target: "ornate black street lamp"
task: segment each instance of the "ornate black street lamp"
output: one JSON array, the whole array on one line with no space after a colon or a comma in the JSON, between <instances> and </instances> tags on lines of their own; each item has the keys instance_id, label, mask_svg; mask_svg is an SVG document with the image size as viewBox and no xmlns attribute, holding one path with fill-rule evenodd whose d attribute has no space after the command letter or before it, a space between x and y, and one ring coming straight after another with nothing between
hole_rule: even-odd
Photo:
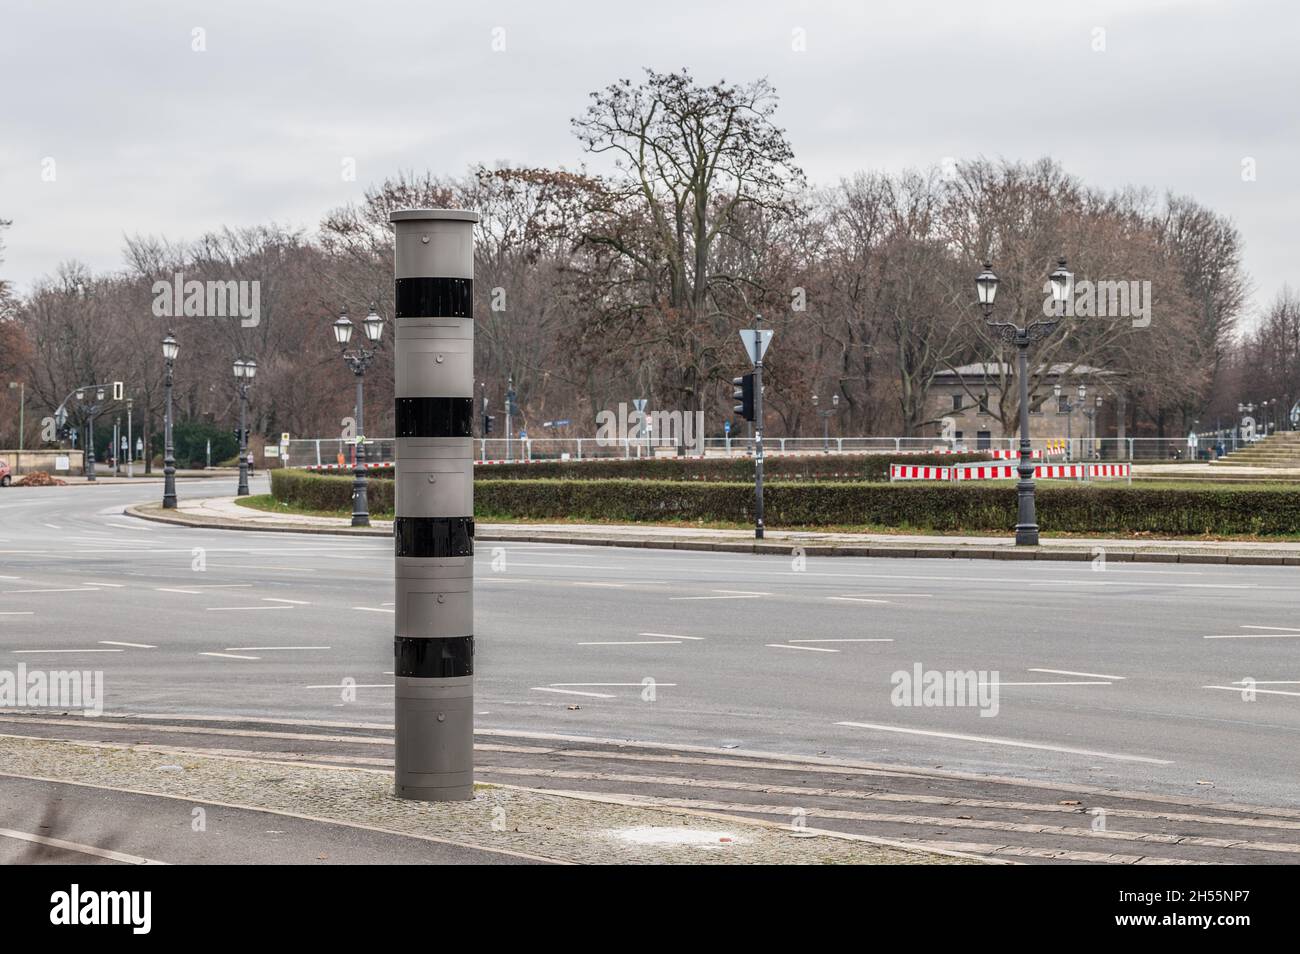
<instances>
[{"instance_id":1,"label":"ornate black street lamp","mask_svg":"<svg viewBox=\"0 0 1300 954\"><path fill-rule=\"evenodd\" d=\"M1020 434L1017 493L1018 499L1018 517L1016 527L1016 545L1035 546L1039 544L1039 530L1036 519L1034 471L1029 426L1028 348L1031 342L1040 340L1052 332L1064 316L1063 307L1072 289L1072 274L1066 270L1066 260L1060 257L1056 268L1050 275L1051 290L1055 307L1055 317L1049 320L1039 319L1021 327L1012 322L992 321L993 304L999 281L988 262L976 279L978 300L982 307L984 318L989 327L998 329L1002 341L1015 344L1018 350L1018 370L1020 401Z\"/></svg>"},{"instance_id":2,"label":"ornate black street lamp","mask_svg":"<svg viewBox=\"0 0 1300 954\"><path fill-rule=\"evenodd\" d=\"M164 471L164 485L163 508L174 509L177 505L177 499L175 479L175 464L173 446L173 421L172 398L174 362L179 352L179 343L170 330L162 342L165 365Z\"/></svg>"},{"instance_id":3,"label":"ornate black street lamp","mask_svg":"<svg viewBox=\"0 0 1300 954\"><path fill-rule=\"evenodd\" d=\"M346 350L355 326L344 312L333 324L333 330L343 358L356 377L356 438L354 460L353 506L351 526L366 527L370 525L367 497L363 414L363 384L365 372L380 348L383 329L383 321L372 302L368 315L362 323L366 339L374 347L368 348L362 345L351 351Z\"/></svg>"},{"instance_id":4,"label":"ornate black street lamp","mask_svg":"<svg viewBox=\"0 0 1300 954\"><path fill-rule=\"evenodd\" d=\"M238 441L239 445L239 478L237 495L249 495L247 450L248 450L246 416L248 391L256 372L257 365L255 359L236 359L233 368L240 399L240 417Z\"/></svg>"}]
</instances>

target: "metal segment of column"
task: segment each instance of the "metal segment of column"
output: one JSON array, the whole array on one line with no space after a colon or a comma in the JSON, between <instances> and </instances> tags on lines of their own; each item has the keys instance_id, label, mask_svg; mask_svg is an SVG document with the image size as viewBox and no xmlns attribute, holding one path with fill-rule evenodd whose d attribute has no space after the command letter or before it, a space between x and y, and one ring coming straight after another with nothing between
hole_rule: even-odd
<instances>
[{"instance_id":1,"label":"metal segment of column","mask_svg":"<svg viewBox=\"0 0 1300 954\"><path fill-rule=\"evenodd\" d=\"M396 299L394 341L396 435L395 466L395 792L398 797L430 801L469 800L473 792L473 330L473 228L480 216L469 211L436 209L394 210Z\"/></svg>"}]
</instances>

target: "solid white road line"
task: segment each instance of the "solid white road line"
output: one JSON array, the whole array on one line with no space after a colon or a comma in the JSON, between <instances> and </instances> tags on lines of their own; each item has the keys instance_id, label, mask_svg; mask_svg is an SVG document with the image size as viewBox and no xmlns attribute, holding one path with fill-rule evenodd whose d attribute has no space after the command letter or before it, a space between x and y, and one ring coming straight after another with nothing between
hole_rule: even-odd
<instances>
[{"instance_id":1,"label":"solid white road line","mask_svg":"<svg viewBox=\"0 0 1300 954\"><path fill-rule=\"evenodd\" d=\"M248 647L230 647L226 648L226 652L279 651L277 650L328 650L332 647L326 646L250 646Z\"/></svg>"},{"instance_id":2,"label":"solid white road line","mask_svg":"<svg viewBox=\"0 0 1300 954\"><path fill-rule=\"evenodd\" d=\"M1040 673L1060 675L1070 675L1105 680L1123 680L1125 677L1090 673L1040 668L1032 668L1026 671Z\"/></svg>"},{"instance_id":3,"label":"solid white road line","mask_svg":"<svg viewBox=\"0 0 1300 954\"><path fill-rule=\"evenodd\" d=\"M258 660L260 657L245 655L238 655L220 652L200 652L198 655L222 658L226 658L250 660Z\"/></svg>"},{"instance_id":4,"label":"solid white road line","mask_svg":"<svg viewBox=\"0 0 1300 954\"><path fill-rule=\"evenodd\" d=\"M165 592L192 595L201 595L201 590L160 587L155 589L160 592Z\"/></svg>"},{"instance_id":5,"label":"solid white road line","mask_svg":"<svg viewBox=\"0 0 1300 954\"><path fill-rule=\"evenodd\" d=\"M354 685L346 684L334 684L309 685L304 688L311 689L320 689L324 688L335 689L384 688L394 688L394 684L358 684Z\"/></svg>"},{"instance_id":6,"label":"solid white road line","mask_svg":"<svg viewBox=\"0 0 1300 954\"><path fill-rule=\"evenodd\" d=\"M582 691L565 689L548 687L532 687L532 691L538 691L579 696L609 699L616 698L614 694L608 694Z\"/></svg>"},{"instance_id":7,"label":"solid white road line","mask_svg":"<svg viewBox=\"0 0 1300 954\"><path fill-rule=\"evenodd\" d=\"M645 637L656 637L675 640L683 640L702 641L706 637L690 636L686 636L671 634L646 632L636 634Z\"/></svg>"},{"instance_id":8,"label":"solid white road line","mask_svg":"<svg viewBox=\"0 0 1300 954\"><path fill-rule=\"evenodd\" d=\"M273 598L265 597L263 601L295 605L311 605L309 601L296 600L280 598Z\"/></svg>"},{"instance_id":9,"label":"solid white road line","mask_svg":"<svg viewBox=\"0 0 1300 954\"><path fill-rule=\"evenodd\" d=\"M1017 686L1021 687L1044 686L1072 686L1095 685L1112 685L1112 682L1096 681L1056 681L1034 682L1008 682L1000 681L981 681L977 684L982 686L991 685L1001 687Z\"/></svg>"},{"instance_id":10,"label":"solid white road line","mask_svg":"<svg viewBox=\"0 0 1300 954\"><path fill-rule=\"evenodd\" d=\"M150 649L157 648L155 645L143 644L128 642L105 640L100 640L99 643L103 645Z\"/></svg>"},{"instance_id":11,"label":"solid white road line","mask_svg":"<svg viewBox=\"0 0 1300 954\"><path fill-rule=\"evenodd\" d=\"M0 611L0 616L34 615L34 611Z\"/></svg>"},{"instance_id":12,"label":"solid white road line","mask_svg":"<svg viewBox=\"0 0 1300 954\"><path fill-rule=\"evenodd\" d=\"M622 645L677 645L681 642L674 640L656 639L658 640L645 640L637 641L633 640L623 641L597 641L579 642L578 645L583 646Z\"/></svg>"},{"instance_id":13,"label":"solid white road line","mask_svg":"<svg viewBox=\"0 0 1300 954\"><path fill-rule=\"evenodd\" d=\"M1239 639L1262 638L1266 639L1271 638L1300 638L1300 632L1290 632L1286 633L1246 633L1232 634L1210 635L1203 636L1204 639Z\"/></svg>"},{"instance_id":14,"label":"solid white road line","mask_svg":"<svg viewBox=\"0 0 1300 954\"><path fill-rule=\"evenodd\" d=\"M23 589L3 591L3 595L22 594L57 593L84 592L101 592L93 587L76 587L74 588Z\"/></svg>"},{"instance_id":15,"label":"solid white road line","mask_svg":"<svg viewBox=\"0 0 1300 954\"><path fill-rule=\"evenodd\" d=\"M860 603L889 604L891 601L884 599L838 596L833 596L826 599L837 601L846 601Z\"/></svg>"},{"instance_id":16,"label":"solid white road line","mask_svg":"<svg viewBox=\"0 0 1300 954\"><path fill-rule=\"evenodd\" d=\"M395 614L395 610L382 608L359 606L352 606L353 610Z\"/></svg>"},{"instance_id":17,"label":"solid white road line","mask_svg":"<svg viewBox=\"0 0 1300 954\"><path fill-rule=\"evenodd\" d=\"M1209 685L1201 687L1205 689L1213 689L1230 691L1240 695L1247 691L1259 694L1268 694L1288 696L1300 696L1300 692L1279 690L1253 689L1255 688L1247 689L1241 686L1226 686Z\"/></svg>"},{"instance_id":18,"label":"solid white road line","mask_svg":"<svg viewBox=\"0 0 1300 954\"><path fill-rule=\"evenodd\" d=\"M1296 632L1300 632L1300 629L1283 626L1277 626L1269 627L1257 625L1243 625L1239 628L1247 629L1264 630L1276 630Z\"/></svg>"},{"instance_id":19,"label":"solid white road line","mask_svg":"<svg viewBox=\"0 0 1300 954\"><path fill-rule=\"evenodd\" d=\"M13 654L49 654L88 653L116 653L125 651L121 649L41 649L39 650L13 650Z\"/></svg>"},{"instance_id":20,"label":"solid white road line","mask_svg":"<svg viewBox=\"0 0 1300 954\"><path fill-rule=\"evenodd\" d=\"M282 610L292 610L294 607L282 605L276 605L274 606L238 606L216 607L210 607L204 608L208 611L259 611Z\"/></svg>"},{"instance_id":21,"label":"solid white road line","mask_svg":"<svg viewBox=\"0 0 1300 954\"><path fill-rule=\"evenodd\" d=\"M854 727L886 732L890 732L1014 747L1057 752L1069 754L1162 765L1174 764L1170 760L1116 753L1110 753L1042 743L1036 743L993 737L970 735L849 721L842 721L834 724L842 726Z\"/></svg>"},{"instance_id":22,"label":"solid white road line","mask_svg":"<svg viewBox=\"0 0 1300 954\"><path fill-rule=\"evenodd\" d=\"M623 588L628 584L621 583L572 581L571 585L578 586L596 587Z\"/></svg>"},{"instance_id":23,"label":"solid white road line","mask_svg":"<svg viewBox=\"0 0 1300 954\"><path fill-rule=\"evenodd\" d=\"M0 837L18 840L96 857L125 864L146 865L163 865L168 863L144 857L97 847L4 828L0 828Z\"/></svg>"},{"instance_id":24,"label":"solid white road line","mask_svg":"<svg viewBox=\"0 0 1300 954\"><path fill-rule=\"evenodd\" d=\"M863 643L886 642L893 642L894 638L819 638L815 639L791 639L786 642L794 644L803 643Z\"/></svg>"},{"instance_id":25,"label":"solid white road line","mask_svg":"<svg viewBox=\"0 0 1300 954\"><path fill-rule=\"evenodd\" d=\"M778 648L800 650L828 653L837 653L841 650L809 646L785 644L764 644L770 648Z\"/></svg>"},{"instance_id":26,"label":"solid white road line","mask_svg":"<svg viewBox=\"0 0 1300 954\"><path fill-rule=\"evenodd\" d=\"M551 686L558 687L571 687L575 686L588 687L644 687L646 684L642 682L590 682L588 683L561 683L551 684ZM678 684L662 682L655 682L654 685L658 687L676 687Z\"/></svg>"}]
</instances>

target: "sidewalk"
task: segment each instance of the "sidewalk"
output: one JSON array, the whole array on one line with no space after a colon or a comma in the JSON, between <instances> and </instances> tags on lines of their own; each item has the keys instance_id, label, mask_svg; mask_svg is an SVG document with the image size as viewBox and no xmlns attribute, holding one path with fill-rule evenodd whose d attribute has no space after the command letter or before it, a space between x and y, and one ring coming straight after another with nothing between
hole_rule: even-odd
<instances>
[{"instance_id":1,"label":"sidewalk","mask_svg":"<svg viewBox=\"0 0 1300 954\"><path fill-rule=\"evenodd\" d=\"M650 525L549 524L496 524L479 522L474 536L478 542L536 542L728 552L791 554L797 546L808 556L1061 560L1092 561L1104 555L1105 561L1300 566L1300 542L1205 541L1201 540L1142 540L1103 538L1044 538L1039 548L1015 547L1013 536L988 537L767 530L763 541L754 541L752 530L696 528ZM351 528L347 517L338 518L268 513L237 505L232 497L181 500L177 511L164 511L157 503L126 508L125 514L140 518L203 528L392 537L392 521L374 520L370 528Z\"/></svg>"}]
</instances>

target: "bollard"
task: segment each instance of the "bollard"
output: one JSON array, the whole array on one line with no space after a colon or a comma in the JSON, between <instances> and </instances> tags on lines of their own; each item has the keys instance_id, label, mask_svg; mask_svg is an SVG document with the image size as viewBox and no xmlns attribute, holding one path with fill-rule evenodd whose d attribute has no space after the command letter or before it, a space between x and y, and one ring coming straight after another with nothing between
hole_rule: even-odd
<instances>
[{"instance_id":1,"label":"bollard","mask_svg":"<svg viewBox=\"0 0 1300 954\"><path fill-rule=\"evenodd\" d=\"M396 441L395 454L395 792L398 797L429 801L466 800L473 795L473 342L473 227L479 215L461 210L413 209L394 211L396 301L394 343Z\"/></svg>"}]
</instances>

